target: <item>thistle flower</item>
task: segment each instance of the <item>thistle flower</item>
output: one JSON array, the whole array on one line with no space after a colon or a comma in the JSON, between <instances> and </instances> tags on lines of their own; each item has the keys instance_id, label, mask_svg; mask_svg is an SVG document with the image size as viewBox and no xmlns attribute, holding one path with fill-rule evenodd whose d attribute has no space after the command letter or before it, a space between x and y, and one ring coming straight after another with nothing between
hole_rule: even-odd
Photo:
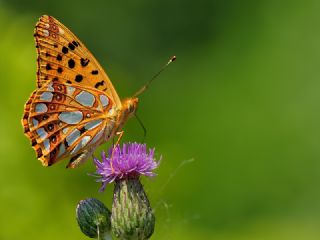
<instances>
[{"instance_id":1,"label":"thistle flower","mask_svg":"<svg viewBox=\"0 0 320 240\"><path fill-rule=\"evenodd\" d=\"M159 161L154 160L154 149L147 151L146 144L130 143L128 144L123 144L123 147L118 146L110 149L108 158L104 152L102 154L102 162L94 159L95 164L97 169L96 172L100 177L99 181L103 183L100 191L103 191L108 183L115 182L113 197L113 201L111 213L111 229L113 233L118 239L125 240L144 240L150 238L154 230L155 220L154 214L152 210L147 196L139 179L140 175L151 176L155 176L154 169L158 167Z\"/></svg>"},{"instance_id":2,"label":"thistle flower","mask_svg":"<svg viewBox=\"0 0 320 240\"><path fill-rule=\"evenodd\" d=\"M96 181L102 182L102 187L100 188L100 192L104 190L107 184L114 182L116 180L127 178L134 178L143 175L151 177L157 175L151 171L158 167L159 161L154 160L154 149L149 149L149 152L147 154L146 144L130 143L128 144L123 144L122 150L118 144L115 148L111 147L109 150L108 158L103 150L102 155L102 162L95 158L94 157L94 162L96 166L96 172L100 178Z\"/></svg>"}]
</instances>

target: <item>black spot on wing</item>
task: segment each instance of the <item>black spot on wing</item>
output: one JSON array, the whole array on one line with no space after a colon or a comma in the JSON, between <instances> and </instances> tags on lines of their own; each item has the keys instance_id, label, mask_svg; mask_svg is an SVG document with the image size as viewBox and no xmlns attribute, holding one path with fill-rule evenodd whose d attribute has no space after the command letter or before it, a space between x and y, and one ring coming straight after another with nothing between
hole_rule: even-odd
<instances>
[{"instance_id":1,"label":"black spot on wing","mask_svg":"<svg viewBox=\"0 0 320 240\"><path fill-rule=\"evenodd\" d=\"M69 59L68 64L69 68L74 68L75 66L75 61L73 59Z\"/></svg>"},{"instance_id":2,"label":"black spot on wing","mask_svg":"<svg viewBox=\"0 0 320 240\"><path fill-rule=\"evenodd\" d=\"M75 45L74 45L71 43L69 43L68 46L70 50L74 50L75 49Z\"/></svg>"},{"instance_id":3,"label":"black spot on wing","mask_svg":"<svg viewBox=\"0 0 320 240\"><path fill-rule=\"evenodd\" d=\"M104 80L103 80L99 82L98 81L95 85L95 88L99 88L97 87L102 86L104 85Z\"/></svg>"},{"instance_id":4,"label":"black spot on wing","mask_svg":"<svg viewBox=\"0 0 320 240\"><path fill-rule=\"evenodd\" d=\"M52 131L54 129L54 125L51 123L47 125L47 129L50 131Z\"/></svg>"},{"instance_id":5,"label":"black spot on wing","mask_svg":"<svg viewBox=\"0 0 320 240\"><path fill-rule=\"evenodd\" d=\"M50 136L50 142L55 143L56 143L57 138L56 137L54 134L51 138Z\"/></svg>"},{"instance_id":6,"label":"black spot on wing","mask_svg":"<svg viewBox=\"0 0 320 240\"><path fill-rule=\"evenodd\" d=\"M36 152L37 156L37 158L39 158L43 155L42 152L41 148L37 148Z\"/></svg>"},{"instance_id":7,"label":"black spot on wing","mask_svg":"<svg viewBox=\"0 0 320 240\"><path fill-rule=\"evenodd\" d=\"M57 152L57 151L58 150L54 149L50 152L50 159L48 165L49 166L51 166L54 162L55 161L51 161L54 159Z\"/></svg>"},{"instance_id":8,"label":"black spot on wing","mask_svg":"<svg viewBox=\"0 0 320 240\"><path fill-rule=\"evenodd\" d=\"M82 134L85 132L86 132L86 131L85 127L83 127L79 129L81 135Z\"/></svg>"},{"instance_id":9,"label":"black spot on wing","mask_svg":"<svg viewBox=\"0 0 320 240\"><path fill-rule=\"evenodd\" d=\"M84 67L88 65L90 61L91 60L87 59L81 58L80 62L82 67Z\"/></svg>"},{"instance_id":10,"label":"black spot on wing","mask_svg":"<svg viewBox=\"0 0 320 240\"><path fill-rule=\"evenodd\" d=\"M35 146L37 143L35 139L32 139L32 146Z\"/></svg>"},{"instance_id":11,"label":"black spot on wing","mask_svg":"<svg viewBox=\"0 0 320 240\"><path fill-rule=\"evenodd\" d=\"M48 115L43 115L42 117L42 121L44 121L48 119L49 118Z\"/></svg>"},{"instance_id":12,"label":"black spot on wing","mask_svg":"<svg viewBox=\"0 0 320 240\"><path fill-rule=\"evenodd\" d=\"M77 74L79 75L76 75L75 80L77 82L81 82L83 80L83 76L81 74Z\"/></svg>"},{"instance_id":13,"label":"black spot on wing","mask_svg":"<svg viewBox=\"0 0 320 240\"><path fill-rule=\"evenodd\" d=\"M77 47L79 46L78 42L74 41L72 41L72 44Z\"/></svg>"},{"instance_id":14,"label":"black spot on wing","mask_svg":"<svg viewBox=\"0 0 320 240\"><path fill-rule=\"evenodd\" d=\"M68 52L69 51L67 47L63 46L62 51L62 53L67 54Z\"/></svg>"},{"instance_id":15,"label":"black spot on wing","mask_svg":"<svg viewBox=\"0 0 320 240\"><path fill-rule=\"evenodd\" d=\"M66 139L65 138L64 143L65 147L68 148L69 146Z\"/></svg>"}]
</instances>

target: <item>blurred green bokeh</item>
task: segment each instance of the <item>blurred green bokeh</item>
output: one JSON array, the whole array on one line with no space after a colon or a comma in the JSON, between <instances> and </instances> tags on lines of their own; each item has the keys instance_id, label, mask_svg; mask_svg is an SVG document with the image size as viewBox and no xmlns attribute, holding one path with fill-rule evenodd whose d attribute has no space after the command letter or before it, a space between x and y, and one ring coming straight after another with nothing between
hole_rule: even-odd
<instances>
[{"instance_id":1,"label":"blurred green bokeh","mask_svg":"<svg viewBox=\"0 0 320 240\"><path fill-rule=\"evenodd\" d=\"M35 23L42 14L53 15L66 25L84 42L105 68L122 98L131 95L162 66L171 55L177 55L177 62L169 67L140 99L139 115L148 131L146 142L164 156L155 180L144 179L144 184L156 213L157 221L153 239L158 239L281 240L320 239L320 53L320 2L315 0L255 1L189 0L137 1L44 1L0 0L1 103L0 133L0 239L88 239L79 231L75 218L75 207L79 200L88 197L96 197L111 206L112 185L103 193L98 193L99 185L87 174L95 171L91 161L76 170L65 170L66 161L50 168L42 167L23 132L20 121L24 104L35 87L36 53L32 36ZM140 141L143 137L142 129L134 118L126 124L124 141ZM108 148L106 144L97 150L96 155L103 149Z\"/></svg>"}]
</instances>

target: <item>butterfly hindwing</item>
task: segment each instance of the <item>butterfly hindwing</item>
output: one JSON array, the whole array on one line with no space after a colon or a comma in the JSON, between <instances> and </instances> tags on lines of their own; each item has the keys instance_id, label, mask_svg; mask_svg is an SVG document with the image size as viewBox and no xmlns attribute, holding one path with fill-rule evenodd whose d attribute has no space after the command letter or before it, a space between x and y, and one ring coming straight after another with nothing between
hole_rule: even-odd
<instances>
[{"instance_id":1,"label":"butterfly hindwing","mask_svg":"<svg viewBox=\"0 0 320 240\"><path fill-rule=\"evenodd\" d=\"M23 120L27 136L31 139L33 147L37 153L37 157L41 160L44 165L51 165L61 159L68 157L72 157L87 148L96 146L101 140L105 133L106 125L110 125L110 121L105 117L105 113L113 110L114 104L110 98L102 91L91 88L86 88L79 85L63 84L58 81L50 81L33 93L25 107L26 114Z\"/></svg>"}]
</instances>

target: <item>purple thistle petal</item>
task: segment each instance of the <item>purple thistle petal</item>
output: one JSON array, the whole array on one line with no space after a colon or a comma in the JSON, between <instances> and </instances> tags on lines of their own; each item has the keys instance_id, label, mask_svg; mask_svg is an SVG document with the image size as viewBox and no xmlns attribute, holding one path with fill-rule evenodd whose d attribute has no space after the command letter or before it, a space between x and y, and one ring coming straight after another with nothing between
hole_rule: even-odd
<instances>
[{"instance_id":1,"label":"purple thistle petal","mask_svg":"<svg viewBox=\"0 0 320 240\"><path fill-rule=\"evenodd\" d=\"M114 182L116 180L128 177L139 177L140 175L144 175L150 177L157 176L152 171L158 167L162 157L156 161L154 157L155 148L147 150L146 144L130 143L122 145L122 150L119 145L115 147L111 147L108 151L108 158L103 150L101 154L101 161L95 158L94 159L94 163L96 167L96 174L100 177L97 181L103 183L99 191L103 191L107 184Z\"/></svg>"}]
</instances>

